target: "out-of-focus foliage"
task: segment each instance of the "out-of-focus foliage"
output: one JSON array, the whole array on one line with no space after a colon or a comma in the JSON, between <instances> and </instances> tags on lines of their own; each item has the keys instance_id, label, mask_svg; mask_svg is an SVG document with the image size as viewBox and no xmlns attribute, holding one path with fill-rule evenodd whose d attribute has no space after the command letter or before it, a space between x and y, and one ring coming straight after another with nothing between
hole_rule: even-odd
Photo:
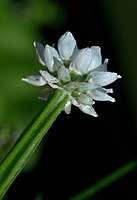
<instances>
[{"instance_id":1,"label":"out-of-focus foliage","mask_svg":"<svg viewBox=\"0 0 137 200\"><path fill-rule=\"evenodd\" d=\"M14 141L18 134L18 133L12 125L11 126L8 124L2 124L4 125L0 125L0 161L4 156L5 154L9 149Z\"/></svg>"},{"instance_id":2,"label":"out-of-focus foliage","mask_svg":"<svg viewBox=\"0 0 137 200\"><path fill-rule=\"evenodd\" d=\"M38 193L35 199L36 200L42 200L42 194L40 193Z\"/></svg>"},{"instance_id":3,"label":"out-of-focus foliage","mask_svg":"<svg viewBox=\"0 0 137 200\"><path fill-rule=\"evenodd\" d=\"M36 28L37 25L51 26L57 26L61 25L64 21L66 17L65 17L66 15L62 8L60 4L53 0L38 0L40 1L34 0L7 0L8 4L13 16L21 22L32 27Z\"/></svg>"},{"instance_id":4,"label":"out-of-focus foliage","mask_svg":"<svg viewBox=\"0 0 137 200\"><path fill-rule=\"evenodd\" d=\"M1 0L0 3L0 89L1 93L0 98L0 123L1 127L0 138L1 141L5 141L2 137L10 137L11 133L13 138L14 134L12 131L11 125L17 128L19 133L33 117L37 112L41 106L44 102L36 99L39 94L40 88L35 88L21 81L21 78L29 74L35 74L39 68L39 64L36 59L35 52L33 45L33 41L40 41L43 39L40 34L39 29L40 26L48 27L53 26L60 26L63 22L65 18L65 14L62 8L58 4L53 1L47 0L38 0L40 1L32 0L21 1L17 0ZM9 142L6 144L0 144L0 148L3 147L3 151ZM6 123L8 127L5 135L5 127L1 125ZM46 35L43 42L46 44ZM57 20L61 14L60 20ZM11 142L10 138L6 140ZM1 148L1 155L3 154Z\"/></svg>"}]
</instances>

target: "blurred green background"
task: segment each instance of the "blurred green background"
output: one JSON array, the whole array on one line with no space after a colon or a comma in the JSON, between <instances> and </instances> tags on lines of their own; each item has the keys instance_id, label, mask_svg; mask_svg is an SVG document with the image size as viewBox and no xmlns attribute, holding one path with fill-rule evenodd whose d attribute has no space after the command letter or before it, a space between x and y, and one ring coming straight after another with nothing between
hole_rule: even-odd
<instances>
[{"instance_id":1,"label":"blurred green background","mask_svg":"<svg viewBox=\"0 0 137 200\"><path fill-rule=\"evenodd\" d=\"M1 48L0 59L1 60L0 71L1 78L0 79L0 89L1 93L0 98L0 119L1 141L1 145L0 149L1 151L0 157L2 157L4 152L11 142L12 143L14 140L14 136L11 140L11 135L18 136L20 133L30 121L44 102L38 100L37 98L39 95L40 88L31 87L21 82L21 78L29 74L36 74L40 67L37 61L33 44L35 40L42 42L46 45L46 36L42 38L42 34L38 27L43 27L47 28L52 26L56 27L60 27L63 22L65 18L65 13L61 7L57 2L52 2L47 0L31 1L33 0L24 1L4 0L0 0L0 44ZM56 21L60 14L63 16L60 20Z\"/></svg>"},{"instance_id":2,"label":"blurred green background","mask_svg":"<svg viewBox=\"0 0 137 200\"><path fill-rule=\"evenodd\" d=\"M37 88L31 87L21 82L21 77L32 73L36 73L40 66L39 65L35 57L35 51L33 47L33 41L37 40L46 44L46 35L42 39L41 33L38 27L49 27L53 26L56 27L61 26L64 20L65 14L63 10L60 5L56 2L52 2L47 0L33 1L30 0L26 1L6 0L8 1L0 0L0 37L1 51L0 56L1 64L0 71L1 77L1 81L0 114L0 121L7 123L12 123L18 126L24 126L32 114L37 112L36 111L38 104L35 98L38 96L37 92L38 92ZM56 20L61 13L64 17L60 20Z\"/></svg>"},{"instance_id":3,"label":"blurred green background","mask_svg":"<svg viewBox=\"0 0 137 200\"><path fill-rule=\"evenodd\" d=\"M28 172L27 175L21 175L19 182L15 182L12 187L7 198L13 194L13 200L19 191L23 193L22 185L34 178L37 187L32 184L33 191L36 187L36 191L28 198L33 200L38 188L42 193L46 190L45 198L51 200L54 195L50 193L54 189L57 198L62 199L66 199L85 188L95 181L122 164L136 157L137 103L137 20L137 0L126 1L122 0L110 0L98 1L88 0L84 1L42 0L0 0L0 104L0 158L3 157L18 136L35 115L45 102L37 99L41 88L31 86L21 81L21 77L31 74L36 74L38 70L43 68L37 61L33 44L34 41L40 41L43 45L56 43L60 36L67 31L71 31L77 41L79 48L83 48L88 46L97 45L101 46L103 58L109 58L108 71L114 71L121 75L122 79L113 84L114 92L113 96L117 99L115 104L110 104L107 102L97 102L95 108L99 115L99 119L94 119L81 113L76 108L72 108L72 112L69 116L62 113L51 129L47 142L43 144L43 152L38 156L41 160L33 172ZM136 199L137 195L135 191L136 175L134 174L125 179L118 185L98 196L92 199L112 199L112 194L114 189L117 194L122 187L120 195L125 195L124 200L129 193L131 200ZM38 183L47 171L49 172L49 176L45 175L45 185L41 183L39 188ZM60 185L64 189L64 194L59 190L58 181L63 174L64 176ZM132 190L128 184L129 179L132 184ZM81 174L78 174L77 169L81 170ZM23 197L18 195L18 199L23 199ZM25 186L24 191L29 192ZM86 127L83 134L83 127ZM70 178L67 173L71 173ZM92 164L89 163L92 159Z\"/></svg>"}]
</instances>

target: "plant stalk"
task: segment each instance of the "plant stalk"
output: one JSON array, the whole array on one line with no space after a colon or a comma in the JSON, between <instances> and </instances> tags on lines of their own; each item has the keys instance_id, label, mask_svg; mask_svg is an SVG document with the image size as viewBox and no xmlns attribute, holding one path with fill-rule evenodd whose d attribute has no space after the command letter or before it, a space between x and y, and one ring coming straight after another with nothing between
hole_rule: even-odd
<instances>
[{"instance_id":1,"label":"plant stalk","mask_svg":"<svg viewBox=\"0 0 137 200\"><path fill-rule=\"evenodd\" d=\"M0 200L1 200L4 195L12 183L23 168L34 151L37 147L40 142L51 126L63 109L68 99L67 95L61 91L55 91L55 93L47 100L46 105L38 114L27 127L17 140L16 142L7 155L3 160L0 165Z\"/></svg>"}]
</instances>

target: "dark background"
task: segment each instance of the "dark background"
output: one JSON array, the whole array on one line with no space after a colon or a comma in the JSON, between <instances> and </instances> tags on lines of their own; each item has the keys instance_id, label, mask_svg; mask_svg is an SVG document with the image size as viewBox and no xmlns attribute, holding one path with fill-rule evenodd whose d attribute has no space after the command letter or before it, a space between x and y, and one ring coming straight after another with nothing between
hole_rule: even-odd
<instances>
[{"instance_id":1,"label":"dark background","mask_svg":"<svg viewBox=\"0 0 137 200\"><path fill-rule=\"evenodd\" d=\"M136 72L137 74L136 48L137 40L135 36L137 29L137 16L134 9L137 4L134 0L130 1L101 1L97 0L77 1L68 0L64 1L58 0L56 6L60 6L61 10L58 14L53 23L45 24L43 19L38 21L36 26L37 34L35 39L35 35L29 38L30 45L32 40L38 40L43 43L47 44L57 43L59 37L67 31L71 31L76 39L79 48L83 48L93 46L100 46L102 51L103 60L109 57L108 71L115 71L123 77L112 84L114 91L113 97L117 100L114 104L109 102L96 102L95 108L99 116L98 118L91 117L81 112L76 107L72 107L72 111L70 115L66 115L63 111L59 116L47 135L42 142L38 161L35 166L31 169L25 171L19 175L10 188L5 199L7 200L16 199L26 199L33 200L40 192L42 199L51 200L58 199L65 200L75 195L114 170L135 158L137 153L136 122L137 113L136 108L136 100L137 96L136 91L137 87ZM137 200L137 173L134 171L108 187L90 199L95 200L114 199L118 198L132 200ZM28 116L27 109L31 103L31 99L27 102L27 97L23 99L22 110L26 110L23 115L29 118L23 123L18 123L22 130L33 117L39 109L43 103L36 100L36 96L41 88L37 88L37 94L32 92L34 102L32 102L31 115ZM20 67L20 75L24 76L24 73L36 73L40 66L37 67L37 61L33 61L33 68L27 70L22 72ZM11 5L15 4L18 11L24 9L24 6L28 6L27 1L13 1ZM33 24L37 18L23 23L29 24ZM27 92L32 89L31 86L26 85ZM46 16L46 6L43 12ZM33 48L29 50L34 54ZM30 66L32 60L28 60ZM37 109L33 109L36 103ZM52 17L52 11L50 17L50 13L48 18ZM20 90L24 87L25 86L20 86ZM4 122L7 120L5 116Z\"/></svg>"}]
</instances>

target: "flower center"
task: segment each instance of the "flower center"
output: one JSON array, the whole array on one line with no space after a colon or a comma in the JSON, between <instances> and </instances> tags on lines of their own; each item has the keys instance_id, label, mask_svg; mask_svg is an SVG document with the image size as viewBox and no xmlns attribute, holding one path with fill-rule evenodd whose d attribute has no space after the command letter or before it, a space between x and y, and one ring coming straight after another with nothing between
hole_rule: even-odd
<instances>
[{"instance_id":1,"label":"flower center","mask_svg":"<svg viewBox=\"0 0 137 200\"><path fill-rule=\"evenodd\" d=\"M64 65L66 68L70 68L69 67L71 63L71 61L69 60L64 60Z\"/></svg>"}]
</instances>

